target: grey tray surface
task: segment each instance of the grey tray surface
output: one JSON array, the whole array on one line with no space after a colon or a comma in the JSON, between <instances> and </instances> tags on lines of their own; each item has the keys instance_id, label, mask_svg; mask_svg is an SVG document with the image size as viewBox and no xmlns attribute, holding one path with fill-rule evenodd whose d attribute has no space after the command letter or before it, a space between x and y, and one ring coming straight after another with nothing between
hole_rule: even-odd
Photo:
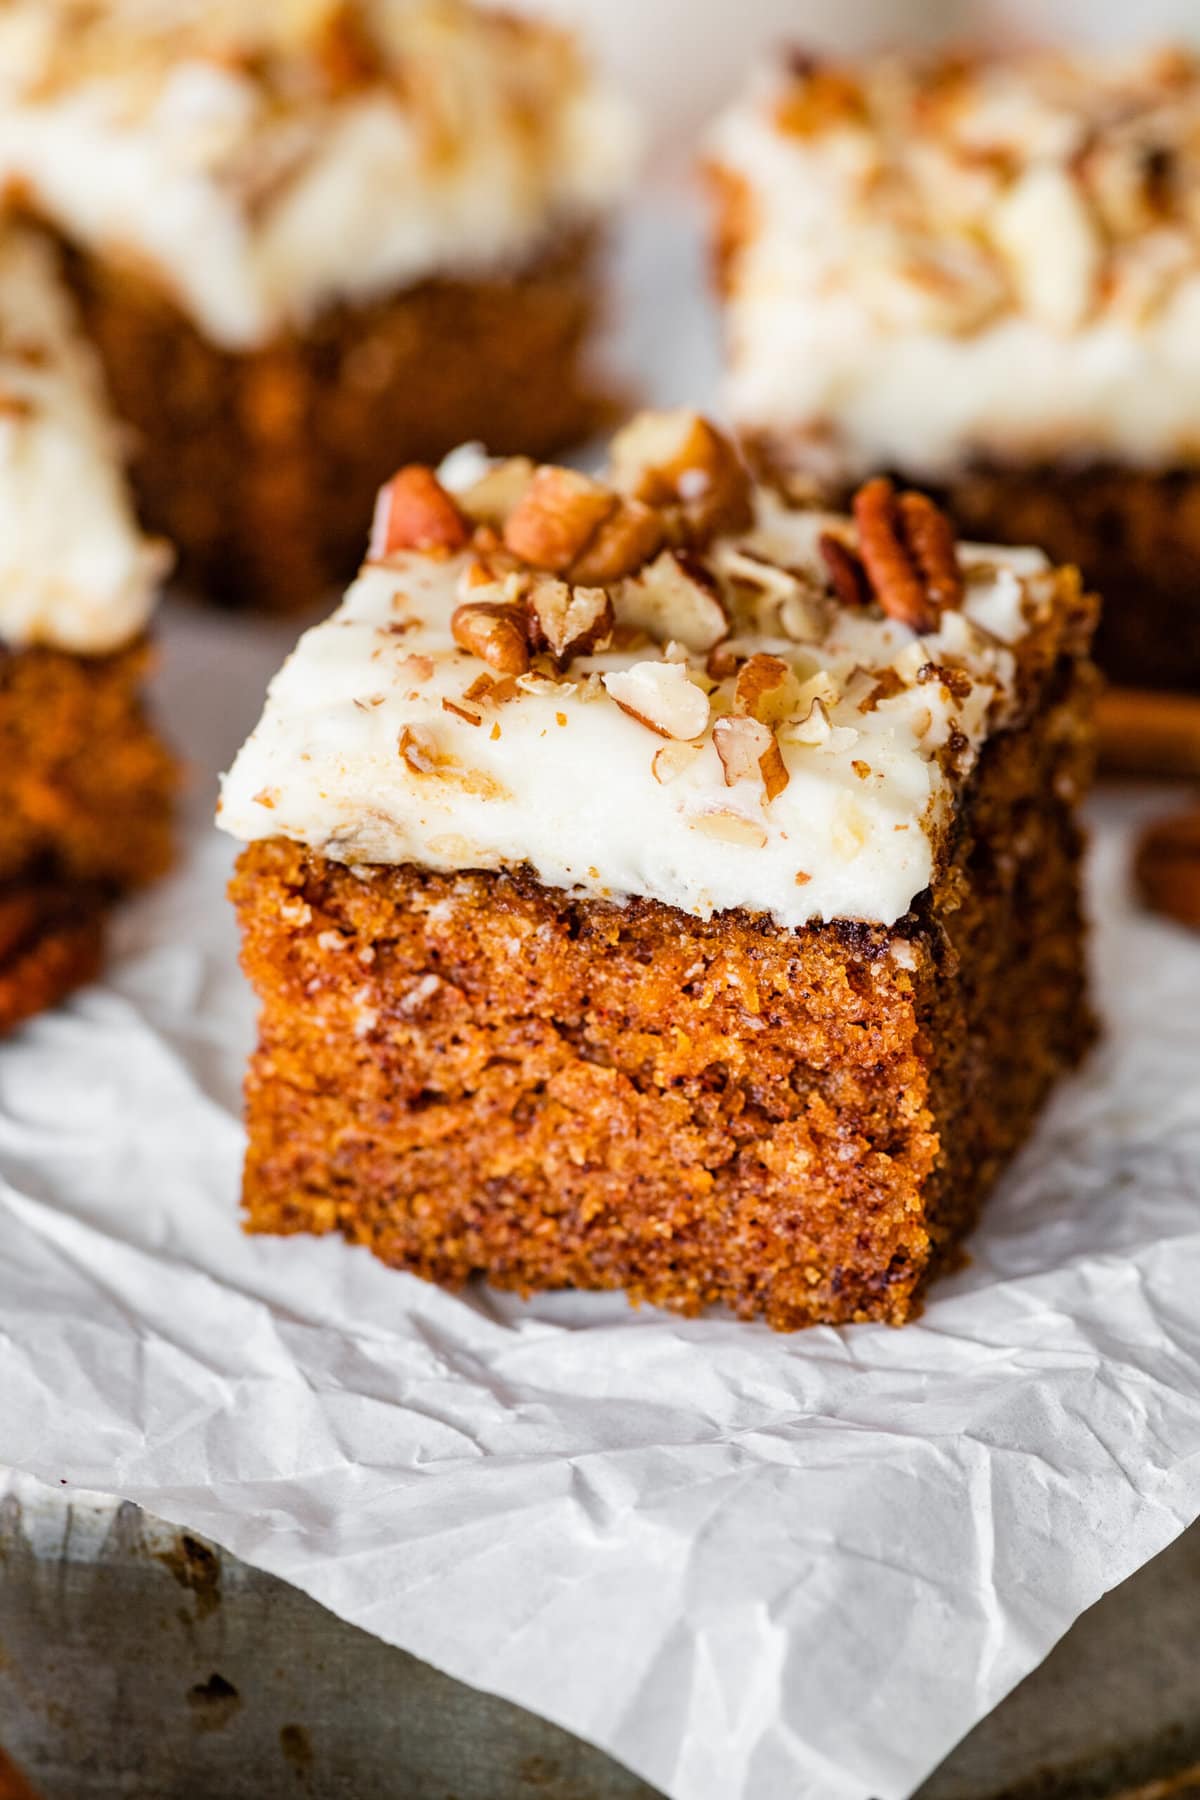
<instances>
[{"instance_id":1,"label":"grey tray surface","mask_svg":"<svg viewBox=\"0 0 1200 1800\"><path fill-rule=\"evenodd\" d=\"M333 1800L656 1800L655 1791L607 1757L526 1711L466 1687L339 1620L297 1590L127 1505L29 1505L10 1495L0 1505L0 1742L47 1800L266 1800L278 1794ZM968 1737L919 1791L923 1800L1200 1800L1200 1526L1085 1616L1044 1664Z\"/></svg>"}]
</instances>

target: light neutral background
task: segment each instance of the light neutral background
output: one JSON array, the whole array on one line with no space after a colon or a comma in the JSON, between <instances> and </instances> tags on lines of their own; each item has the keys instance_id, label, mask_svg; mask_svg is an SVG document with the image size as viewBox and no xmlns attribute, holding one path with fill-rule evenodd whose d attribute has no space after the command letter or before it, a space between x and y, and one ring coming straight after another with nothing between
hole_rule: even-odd
<instances>
[{"instance_id":1,"label":"light neutral background","mask_svg":"<svg viewBox=\"0 0 1200 1800\"><path fill-rule=\"evenodd\" d=\"M730 94L756 58L772 45L784 41L819 49L854 50L869 46L992 37L1120 44L1182 36L1200 37L1200 2L1193 0L1033 0L521 0L524 7L583 28L611 74L642 110L655 147L678 150L697 136L716 107Z\"/></svg>"}]
</instances>

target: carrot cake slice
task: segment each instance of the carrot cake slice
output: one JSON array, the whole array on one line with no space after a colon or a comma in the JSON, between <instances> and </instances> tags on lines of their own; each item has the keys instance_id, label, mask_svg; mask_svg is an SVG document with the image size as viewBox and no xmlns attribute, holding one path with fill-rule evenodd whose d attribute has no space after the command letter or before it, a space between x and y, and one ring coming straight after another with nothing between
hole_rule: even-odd
<instances>
[{"instance_id":1,"label":"carrot cake slice","mask_svg":"<svg viewBox=\"0 0 1200 1800\"><path fill-rule=\"evenodd\" d=\"M307 634L271 685L264 715L224 781L220 823L244 843L232 888L262 1019L249 1075L245 1204L254 1230L340 1232L398 1266L450 1284L480 1272L501 1286L610 1288L687 1312L717 1300L778 1326L911 1316L1057 1080L1088 1045L1076 809L1089 773L1092 605L1074 569L1055 569L1039 551L959 545L935 505L880 478L859 489L851 518L800 510L750 480L729 441L695 414L644 415L616 437L605 478L459 453L440 469L405 467L381 493L368 561L337 613Z\"/></svg>"},{"instance_id":2,"label":"carrot cake slice","mask_svg":"<svg viewBox=\"0 0 1200 1800\"><path fill-rule=\"evenodd\" d=\"M728 402L758 460L839 491L879 468L940 491L964 532L1045 546L1054 561L1077 562L1105 596L1096 655L1113 678L1130 685L1200 689L1200 210L1200 58L1182 50L1133 55L1107 58L1040 51L991 56L891 57L839 65L797 54L772 66L718 124L710 145L728 349Z\"/></svg>"},{"instance_id":3,"label":"carrot cake slice","mask_svg":"<svg viewBox=\"0 0 1200 1800\"><path fill-rule=\"evenodd\" d=\"M627 116L591 78L571 40L551 28L455 0L315 0L263 7L221 0L12 0L0 10L0 182L69 248L68 268L119 412L137 429L133 478L145 521L178 545L184 571L219 597L279 608L302 607L354 568L365 509L398 458L435 458L466 437L542 453L585 436L597 420L597 390L584 358L599 292L593 254L599 222L623 187L631 158Z\"/></svg>"},{"instance_id":4,"label":"carrot cake slice","mask_svg":"<svg viewBox=\"0 0 1200 1800\"><path fill-rule=\"evenodd\" d=\"M148 661L146 627L169 556L165 547L145 539L136 528L93 355L78 335L77 322L46 243L11 228L0 237L0 1032L52 1002L97 970L105 916L115 895L162 872L169 858L169 823L175 768L144 715L142 692Z\"/></svg>"}]
</instances>

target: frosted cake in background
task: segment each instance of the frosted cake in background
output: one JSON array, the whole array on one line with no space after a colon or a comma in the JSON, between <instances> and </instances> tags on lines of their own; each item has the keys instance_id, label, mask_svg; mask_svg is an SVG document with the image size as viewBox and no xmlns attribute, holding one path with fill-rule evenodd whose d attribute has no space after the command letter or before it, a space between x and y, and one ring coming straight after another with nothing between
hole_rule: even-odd
<instances>
[{"instance_id":1,"label":"frosted cake in background","mask_svg":"<svg viewBox=\"0 0 1200 1800\"><path fill-rule=\"evenodd\" d=\"M146 628L169 557L166 547L143 537L136 525L92 351L80 338L70 299L61 287L46 243L11 227L0 238L0 1032L51 1002L96 971L105 918L116 895L162 872L169 859L174 766L145 718L142 691L147 665Z\"/></svg>"},{"instance_id":2,"label":"frosted cake in background","mask_svg":"<svg viewBox=\"0 0 1200 1800\"><path fill-rule=\"evenodd\" d=\"M1106 600L1097 655L1122 683L1200 688L1200 61L1181 49L1106 58L1049 52L828 63L796 55L769 68L712 131L707 150L717 204L716 239L728 345L727 401L758 462L839 492L878 467L939 492L969 534L1045 545L1054 560L1077 562Z\"/></svg>"},{"instance_id":3,"label":"frosted cake in background","mask_svg":"<svg viewBox=\"0 0 1200 1800\"><path fill-rule=\"evenodd\" d=\"M144 519L177 543L184 572L225 600L298 607L354 562L362 512L397 459L435 456L469 436L542 452L587 435L598 401L583 355L598 305L594 255L598 222L623 190L632 162L626 113L592 81L569 37L455 0L291 0L268 8L201 0L13 0L0 11L0 182L66 247L68 272L105 365L116 407L138 432L133 471Z\"/></svg>"}]
</instances>

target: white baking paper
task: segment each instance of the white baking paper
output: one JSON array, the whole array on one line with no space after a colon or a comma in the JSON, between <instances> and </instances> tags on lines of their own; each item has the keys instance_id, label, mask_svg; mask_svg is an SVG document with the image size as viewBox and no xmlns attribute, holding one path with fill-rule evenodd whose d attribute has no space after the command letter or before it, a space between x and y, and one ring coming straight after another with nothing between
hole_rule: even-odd
<instances>
[{"instance_id":1,"label":"white baking paper","mask_svg":"<svg viewBox=\"0 0 1200 1800\"><path fill-rule=\"evenodd\" d=\"M1170 796L1118 793L1100 801L1092 873L1098 991L1109 1034L1080 1077L1064 1088L972 1241L970 1266L935 1288L922 1321L901 1331L864 1327L784 1337L716 1315L687 1323L606 1297L557 1296L526 1305L478 1286L460 1297L425 1286L332 1239L250 1240L238 1230L239 1076L253 1026L223 892L233 848L207 827L215 776L256 714L264 682L293 633L174 607L166 623L162 710L195 765L186 858L178 874L121 914L108 977L0 1048L0 1460L52 1482L116 1492L294 1582L344 1617L601 1745L677 1800L886 1800L907 1794L1101 1593L1131 1573L1200 1513L1200 940L1137 913L1126 872L1132 826ZM668 398L705 393L711 365L695 255L668 219L652 218L636 233L630 275L645 304L626 351Z\"/></svg>"}]
</instances>

